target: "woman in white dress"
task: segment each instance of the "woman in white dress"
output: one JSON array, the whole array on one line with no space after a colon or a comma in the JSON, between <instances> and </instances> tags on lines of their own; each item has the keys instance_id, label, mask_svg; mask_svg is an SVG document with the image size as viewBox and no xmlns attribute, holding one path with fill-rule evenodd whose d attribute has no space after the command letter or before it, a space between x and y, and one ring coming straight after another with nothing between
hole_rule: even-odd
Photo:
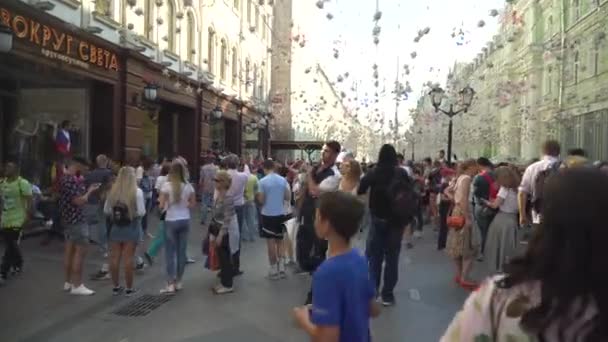
<instances>
[{"instance_id":1,"label":"woman in white dress","mask_svg":"<svg viewBox=\"0 0 608 342\"><path fill-rule=\"evenodd\" d=\"M500 273L503 271L503 265L509 262L516 252L517 240L518 218L518 196L517 189L520 182L519 177L515 170L507 166L503 166L496 169L497 182L500 186L499 192L496 199L492 202L485 202L490 208L499 209L489 228L486 244L486 261L487 267L491 274Z\"/></svg>"}]
</instances>

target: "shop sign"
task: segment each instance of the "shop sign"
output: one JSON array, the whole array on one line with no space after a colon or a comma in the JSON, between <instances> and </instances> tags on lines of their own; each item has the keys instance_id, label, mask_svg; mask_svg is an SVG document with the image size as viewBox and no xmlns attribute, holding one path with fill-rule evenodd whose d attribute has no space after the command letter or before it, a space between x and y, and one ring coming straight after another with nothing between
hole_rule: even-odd
<instances>
[{"instance_id":1,"label":"shop sign","mask_svg":"<svg viewBox=\"0 0 608 342\"><path fill-rule=\"evenodd\" d=\"M49 25L43 24L35 20L0 7L0 21L11 28L16 38L33 44L41 48L41 54L47 58L59 60L69 64L76 65L83 68L87 68L92 65L108 70L118 71L118 59L115 53L74 36L61 30Z\"/></svg>"}]
</instances>

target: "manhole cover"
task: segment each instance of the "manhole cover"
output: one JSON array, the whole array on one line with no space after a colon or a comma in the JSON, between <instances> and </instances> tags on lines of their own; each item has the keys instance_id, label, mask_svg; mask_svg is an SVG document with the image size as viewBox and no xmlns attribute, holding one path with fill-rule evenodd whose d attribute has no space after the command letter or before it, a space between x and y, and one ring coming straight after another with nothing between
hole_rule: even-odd
<instances>
[{"instance_id":1,"label":"manhole cover","mask_svg":"<svg viewBox=\"0 0 608 342\"><path fill-rule=\"evenodd\" d=\"M170 300L174 296L162 295L150 295L146 294L148 295L143 295L115 310L113 314L120 316L137 317L145 316L162 305Z\"/></svg>"}]
</instances>

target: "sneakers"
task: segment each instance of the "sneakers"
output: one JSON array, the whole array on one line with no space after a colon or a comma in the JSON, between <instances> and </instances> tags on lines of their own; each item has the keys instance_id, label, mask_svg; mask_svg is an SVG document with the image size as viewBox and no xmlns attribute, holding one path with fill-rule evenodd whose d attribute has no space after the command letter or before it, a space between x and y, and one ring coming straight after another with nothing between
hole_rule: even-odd
<instances>
[{"instance_id":1,"label":"sneakers","mask_svg":"<svg viewBox=\"0 0 608 342\"><path fill-rule=\"evenodd\" d=\"M110 275L108 271L99 270L98 272L92 275L91 275L90 279L96 281L104 280L108 280L110 279Z\"/></svg>"},{"instance_id":2,"label":"sneakers","mask_svg":"<svg viewBox=\"0 0 608 342\"><path fill-rule=\"evenodd\" d=\"M14 276L19 276L22 272L22 268L20 267L12 267L11 271L11 275Z\"/></svg>"},{"instance_id":3,"label":"sneakers","mask_svg":"<svg viewBox=\"0 0 608 342\"><path fill-rule=\"evenodd\" d=\"M125 290L125 295L126 297L130 297L136 294L139 290L135 288L129 288Z\"/></svg>"},{"instance_id":4,"label":"sneakers","mask_svg":"<svg viewBox=\"0 0 608 342\"><path fill-rule=\"evenodd\" d=\"M146 252L145 251L144 256L149 265L153 265L154 261L152 256L148 253Z\"/></svg>"},{"instance_id":5,"label":"sneakers","mask_svg":"<svg viewBox=\"0 0 608 342\"><path fill-rule=\"evenodd\" d=\"M125 289L121 286L117 286L112 289L112 294L113 296L117 296L121 294L124 290Z\"/></svg>"},{"instance_id":6,"label":"sneakers","mask_svg":"<svg viewBox=\"0 0 608 342\"><path fill-rule=\"evenodd\" d=\"M135 269L139 271L139 270L143 270L145 266L145 262L144 264L143 260L138 260L137 264L136 265Z\"/></svg>"},{"instance_id":7,"label":"sneakers","mask_svg":"<svg viewBox=\"0 0 608 342\"><path fill-rule=\"evenodd\" d=\"M96 294L95 293L95 291L89 289L83 284L82 284L78 287L72 287L69 294L74 295L88 296Z\"/></svg>"},{"instance_id":8,"label":"sneakers","mask_svg":"<svg viewBox=\"0 0 608 342\"><path fill-rule=\"evenodd\" d=\"M166 287L160 290L160 294L170 295L174 295L176 293L176 289L175 285L171 284L168 284Z\"/></svg>"},{"instance_id":9,"label":"sneakers","mask_svg":"<svg viewBox=\"0 0 608 342\"><path fill-rule=\"evenodd\" d=\"M416 230L415 232L414 230L413 237L417 239L421 239L422 237L423 236L421 231Z\"/></svg>"},{"instance_id":10,"label":"sneakers","mask_svg":"<svg viewBox=\"0 0 608 342\"><path fill-rule=\"evenodd\" d=\"M68 282L65 282L63 287L63 291L71 291L72 287L72 284Z\"/></svg>"},{"instance_id":11,"label":"sneakers","mask_svg":"<svg viewBox=\"0 0 608 342\"><path fill-rule=\"evenodd\" d=\"M183 283L180 281L176 283L175 286L175 290L177 291L181 291L183 288Z\"/></svg>"},{"instance_id":12,"label":"sneakers","mask_svg":"<svg viewBox=\"0 0 608 342\"><path fill-rule=\"evenodd\" d=\"M196 260L192 258L188 257L186 262L187 264L191 264L196 263Z\"/></svg>"},{"instance_id":13,"label":"sneakers","mask_svg":"<svg viewBox=\"0 0 608 342\"><path fill-rule=\"evenodd\" d=\"M283 279L286 278L286 274L285 265L283 262L279 262L278 267L278 274L279 278Z\"/></svg>"},{"instance_id":14,"label":"sneakers","mask_svg":"<svg viewBox=\"0 0 608 342\"><path fill-rule=\"evenodd\" d=\"M392 295L383 295L381 300L381 304L386 307L394 306L395 304L395 299L394 295L390 294Z\"/></svg>"},{"instance_id":15,"label":"sneakers","mask_svg":"<svg viewBox=\"0 0 608 342\"><path fill-rule=\"evenodd\" d=\"M230 293L234 292L234 289L231 287L225 287L221 285L219 285L213 288L213 292L217 295L221 295Z\"/></svg>"},{"instance_id":16,"label":"sneakers","mask_svg":"<svg viewBox=\"0 0 608 342\"><path fill-rule=\"evenodd\" d=\"M277 267L275 265L271 265L269 271L267 278L270 280L278 280L280 277Z\"/></svg>"}]
</instances>

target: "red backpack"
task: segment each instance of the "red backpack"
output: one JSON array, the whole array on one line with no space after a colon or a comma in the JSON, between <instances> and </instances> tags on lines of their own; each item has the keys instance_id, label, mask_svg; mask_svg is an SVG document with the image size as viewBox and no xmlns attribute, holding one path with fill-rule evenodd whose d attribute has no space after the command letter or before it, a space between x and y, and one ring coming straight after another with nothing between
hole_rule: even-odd
<instances>
[{"instance_id":1,"label":"red backpack","mask_svg":"<svg viewBox=\"0 0 608 342\"><path fill-rule=\"evenodd\" d=\"M491 202L495 200L498 194L500 188L494 179L490 176L488 172L485 172L480 175L488 182L489 188L489 201Z\"/></svg>"}]
</instances>

